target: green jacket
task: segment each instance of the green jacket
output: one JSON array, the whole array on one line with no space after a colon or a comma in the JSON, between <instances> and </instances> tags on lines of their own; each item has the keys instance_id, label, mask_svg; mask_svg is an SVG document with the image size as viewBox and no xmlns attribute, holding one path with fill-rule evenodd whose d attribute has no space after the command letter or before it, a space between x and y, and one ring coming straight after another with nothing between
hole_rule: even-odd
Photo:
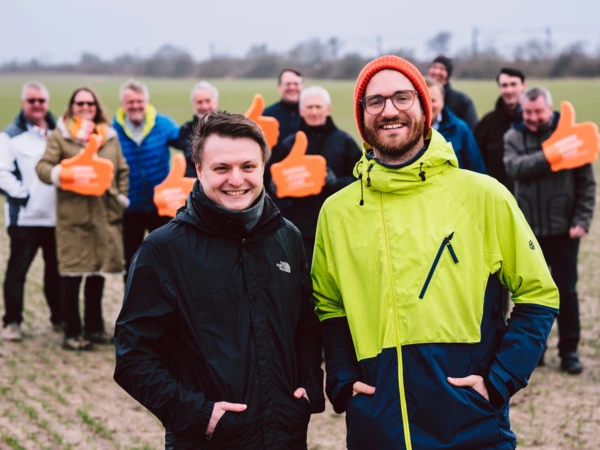
<instances>
[{"instance_id":1,"label":"green jacket","mask_svg":"<svg viewBox=\"0 0 600 450\"><path fill-rule=\"evenodd\" d=\"M508 399L525 385L541 353L559 305L558 294L538 243L511 194L499 182L487 176L459 169L453 149L436 130L430 131L428 148L406 167L388 168L366 154L354 168L359 180L327 199L319 216L312 272L316 310L323 324L328 361L327 392L337 411L348 410L348 448L439 448L448 442L440 434L445 427L457 436L454 448L466 448L474 443L483 448L511 448L514 437L508 425ZM464 376L485 371L501 398L501 414L496 414L492 405L483 417L464 395L448 384L444 376ZM516 306L515 323L506 329L502 316L500 288L497 280L511 290ZM359 380L376 385L375 398L346 398L349 384ZM428 401L440 411L464 407L471 413L437 421L427 409ZM486 420L503 430L503 437L484 431ZM383 363L398 370L384 375L378 371ZM340 343L345 329L349 330L352 345ZM395 444L393 430L403 430L399 437L405 445ZM389 406L391 398L398 398L397 411ZM328 322L338 323L335 332L328 330ZM514 348L513 341L523 341L522 349ZM380 411L377 396L386 394L388 400L381 399ZM363 426L371 439L358 432ZM382 438L371 441L380 430ZM508 447L494 447L503 441ZM470 433L470 440L459 439ZM533 321L534 331L526 327Z\"/></svg>"}]
</instances>

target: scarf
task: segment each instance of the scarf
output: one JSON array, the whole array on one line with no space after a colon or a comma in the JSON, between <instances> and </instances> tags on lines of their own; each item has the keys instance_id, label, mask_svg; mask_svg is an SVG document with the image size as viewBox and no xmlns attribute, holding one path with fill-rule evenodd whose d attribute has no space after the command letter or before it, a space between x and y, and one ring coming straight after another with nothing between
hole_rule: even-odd
<instances>
[{"instance_id":1,"label":"scarf","mask_svg":"<svg viewBox=\"0 0 600 450\"><path fill-rule=\"evenodd\" d=\"M107 125L103 123L97 124L92 121L81 118L77 116L73 116L65 121L65 127L73 139L74 140L86 145L92 135L97 135L100 139L99 143L101 147L106 142L108 129Z\"/></svg>"}]
</instances>

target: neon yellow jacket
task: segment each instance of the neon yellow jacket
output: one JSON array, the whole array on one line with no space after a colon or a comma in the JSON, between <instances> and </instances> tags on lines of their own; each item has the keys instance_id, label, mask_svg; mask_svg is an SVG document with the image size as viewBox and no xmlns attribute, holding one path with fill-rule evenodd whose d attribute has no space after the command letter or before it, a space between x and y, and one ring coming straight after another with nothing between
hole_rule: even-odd
<instances>
[{"instance_id":1,"label":"neon yellow jacket","mask_svg":"<svg viewBox=\"0 0 600 450\"><path fill-rule=\"evenodd\" d=\"M354 168L358 181L329 198L320 212L312 271L316 309L323 325L328 361L327 392L337 411L347 410L349 448L439 448L451 442L453 448L486 448L512 448L515 439L508 423L508 399L519 389L524 387L542 352L559 304L558 293L536 240L510 192L490 177L459 169L453 149L436 130L430 130L428 148L404 167L386 167L366 153ZM485 374L503 402L482 412L473 405L486 399L468 389L454 388L446 382L445 376L460 377L475 373ZM503 322L499 282L510 289L516 306L509 329ZM351 395L350 385L359 379L377 388L373 397ZM444 410L464 408L469 414L444 418L448 431L433 419ZM486 421L503 431L490 434L482 424ZM396 407L388 405L390 396L397 399ZM470 430L463 436L457 430ZM345 333L352 342L344 342ZM397 370L397 379L389 370Z\"/></svg>"}]
</instances>

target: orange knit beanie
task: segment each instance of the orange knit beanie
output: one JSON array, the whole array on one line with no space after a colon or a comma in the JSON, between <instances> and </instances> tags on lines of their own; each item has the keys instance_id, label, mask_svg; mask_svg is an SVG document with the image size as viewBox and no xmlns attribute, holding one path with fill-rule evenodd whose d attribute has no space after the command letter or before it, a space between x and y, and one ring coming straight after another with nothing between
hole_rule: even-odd
<instances>
[{"instance_id":1,"label":"orange knit beanie","mask_svg":"<svg viewBox=\"0 0 600 450\"><path fill-rule=\"evenodd\" d=\"M424 135L426 136L430 128L431 118L431 101L428 88L423 77L416 67L409 62L399 57L391 55L386 55L378 58L368 63L361 71L357 79L354 91L355 118L361 137L365 140L363 125L363 109L360 101L364 96L368 83L375 74L382 70L388 69L398 71L404 75L411 81L419 95L419 99L423 108L425 116L425 124Z\"/></svg>"}]
</instances>

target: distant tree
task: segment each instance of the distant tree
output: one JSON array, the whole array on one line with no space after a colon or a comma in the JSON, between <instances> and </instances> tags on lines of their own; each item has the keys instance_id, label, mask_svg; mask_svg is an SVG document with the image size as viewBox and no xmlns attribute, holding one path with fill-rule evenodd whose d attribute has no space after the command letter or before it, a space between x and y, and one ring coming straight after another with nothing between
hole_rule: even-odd
<instances>
[{"instance_id":1,"label":"distant tree","mask_svg":"<svg viewBox=\"0 0 600 450\"><path fill-rule=\"evenodd\" d=\"M427 41L427 47L432 53L437 54L441 54L445 55L449 52L450 42L452 37L452 33L448 31L441 31L433 37Z\"/></svg>"}]
</instances>

